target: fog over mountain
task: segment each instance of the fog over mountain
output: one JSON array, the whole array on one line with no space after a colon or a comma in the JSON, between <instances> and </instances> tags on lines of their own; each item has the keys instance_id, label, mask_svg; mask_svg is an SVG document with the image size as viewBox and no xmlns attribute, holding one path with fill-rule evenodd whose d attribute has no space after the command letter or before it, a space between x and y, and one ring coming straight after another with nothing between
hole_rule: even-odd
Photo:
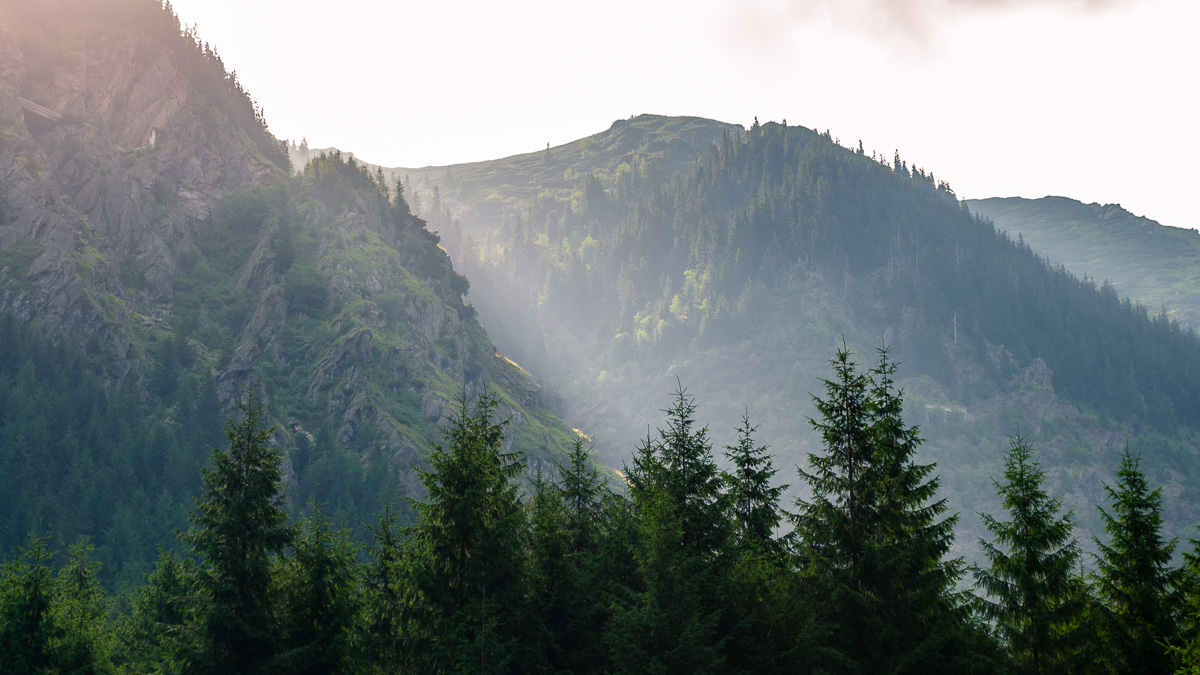
<instances>
[{"instance_id":1,"label":"fog over mountain","mask_svg":"<svg viewBox=\"0 0 1200 675\"><path fill-rule=\"evenodd\" d=\"M287 12L255 48L286 38L269 72L303 71L312 107L332 102L341 125L377 131L356 147L280 138L234 63L159 0L0 0L0 670L24 673L830 673L1195 672L1200 666L1200 545L1188 539L1200 517L1200 336L1193 329L1198 236L1107 205L1063 198L964 200L939 169L779 117L736 124L696 115L624 114L582 137L487 161L407 168L361 162L384 145L378 119L400 135L431 133L405 115L419 108L456 120L476 157L514 129L498 115L519 70L528 100L577 97L549 84L597 27L612 26L608 47L638 53L638 69L612 62L568 80L591 96L653 70L659 92L686 91L701 77L707 94L741 101L746 82L787 73L773 66L736 79L658 36L665 16L694 44L711 45L685 29L720 16L723 6L615 8L522 42L503 29L524 6L452 7L460 34L435 52L419 47L433 6L389 5L364 22L359 5L322 9L321 31L289 31ZM940 49L937 25L1068 12L1100 23L1142 11L1142 3L908 2L821 3L814 0L750 8L742 19L788 18L765 52L798 47L788 32L870 15L856 38L908 60ZM438 75L486 105L464 105L415 86L425 71L470 62L475 68ZM512 46L486 58L458 46L481 34ZM403 105L373 105L378 89L403 97ZM338 50L344 25L364 49ZM568 20L578 8L557 3L545 15ZM239 2L243 29L262 7ZM394 58L372 58L371 34ZM547 67L511 70L509 57Z\"/></svg>"}]
</instances>

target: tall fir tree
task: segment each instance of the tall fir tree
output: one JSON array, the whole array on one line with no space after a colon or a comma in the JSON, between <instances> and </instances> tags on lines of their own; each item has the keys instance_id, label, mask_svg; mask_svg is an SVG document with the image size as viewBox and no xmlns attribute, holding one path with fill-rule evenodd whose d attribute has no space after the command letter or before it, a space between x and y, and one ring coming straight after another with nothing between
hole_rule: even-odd
<instances>
[{"instance_id":1,"label":"tall fir tree","mask_svg":"<svg viewBox=\"0 0 1200 675\"><path fill-rule=\"evenodd\" d=\"M826 599L825 611L838 623L833 648L845 657L841 668L855 668L854 659L874 659L875 655L869 647L869 621L873 610L869 590L878 562L878 551L873 550L869 526L879 487L871 483L874 458L871 440L870 380L851 358L851 353L843 345L832 360L834 379L824 380L825 398L813 396L818 418L809 421L820 436L822 452L808 453L809 469L798 468L800 479L812 490L809 500L798 499L792 518L800 562L818 588L814 593Z\"/></svg>"},{"instance_id":2,"label":"tall fir tree","mask_svg":"<svg viewBox=\"0 0 1200 675\"><path fill-rule=\"evenodd\" d=\"M842 667L855 672L895 672L915 669L954 670L958 665L948 656L958 653L950 643L958 640L965 613L953 588L963 572L961 559L944 559L952 544L955 517L945 517L946 500L937 498L939 479L931 476L935 465L917 463L914 456L922 441L916 427L906 425L902 418L903 398L893 381L896 366L882 349L878 367L862 372L845 346L833 358L834 379L825 381L826 397L814 397L819 418L811 421L823 441L823 452L809 454L809 469L799 473L812 490L811 501L798 500L795 519L798 551L828 605L831 620L840 625L832 646L846 659Z\"/></svg>"},{"instance_id":3,"label":"tall fir tree","mask_svg":"<svg viewBox=\"0 0 1200 675\"><path fill-rule=\"evenodd\" d=\"M581 439L576 439L563 464L559 465L557 478L551 481L539 476L535 481L535 492L529 505L531 532L529 556L530 570L530 602L537 612L530 625L531 640L539 666L553 672L601 672L605 665L601 646L595 638L603 627L605 599L598 575L598 536L601 525L601 512L608 489L592 462L591 456Z\"/></svg>"},{"instance_id":4,"label":"tall fir tree","mask_svg":"<svg viewBox=\"0 0 1200 675\"><path fill-rule=\"evenodd\" d=\"M1180 617L1177 592L1182 570L1170 567L1177 540L1162 539L1162 505L1161 488L1150 490L1140 467L1140 455L1125 448L1116 476L1116 486L1106 485L1111 511L1099 508L1109 543L1096 542L1099 551L1095 589L1105 609L1101 623L1104 659L1107 670L1118 673L1172 673L1177 666L1176 659L1164 645L1177 641Z\"/></svg>"},{"instance_id":5,"label":"tall fir tree","mask_svg":"<svg viewBox=\"0 0 1200 675\"><path fill-rule=\"evenodd\" d=\"M667 414L667 426L654 438L648 436L636 452L628 478L637 533L633 549L637 571L634 584L615 605L604 634L611 658L618 671L677 672L719 672L723 666L723 649L728 627L723 625L726 575L729 560L725 553L730 528L720 500L720 473L712 457L707 427L697 427L695 400L679 385Z\"/></svg>"},{"instance_id":6,"label":"tall fir tree","mask_svg":"<svg viewBox=\"0 0 1200 675\"><path fill-rule=\"evenodd\" d=\"M62 639L62 630L53 611L54 582L44 539L34 537L28 550L18 552L14 559L6 564L0 574L0 652L6 667L14 672L29 673L55 672L58 662L54 646Z\"/></svg>"},{"instance_id":7,"label":"tall fir tree","mask_svg":"<svg viewBox=\"0 0 1200 675\"><path fill-rule=\"evenodd\" d=\"M155 569L132 598L130 611L121 629L118 664L129 673L147 673L178 672L183 669L178 659L185 650L181 642L185 637L185 628L192 623L190 616L196 604L189 599L196 571L193 563L172 552L161 552Z\"/></svg>"},{"instance_id":8,"label":"tall fir tree","mask_svg":"<svg viewBox=\"0 0 1200 675\"><path fill-rule=\"evenodd\" d=\"M768 447L757 444L752 437L757 428L751 425L748 414L744 414L735 445L725 447L724 455L732 468L722 475L723 493L737 546L742 549L756 548L766 552L778 550L775 531L781 520L779 505L780 496L789 486L785 484L771 485L776 472Z\"/></svg>"},{"instance_id":9,"label":"tall fir tree","mask_svg":"<svg viewBox=\"0 0 1200 675\"><path fill-rule=\"evenodd\" d=\"M115 636L109 625L110 606L98 580L99 563L90 558L94 548L85 540L81 540L69 549L67 564L57 573L55 606L56 622L61 631L56 646L59 673L115 673L111 655L116 647Z\"/></svg>"},{"instance_id":10,"label":"tall fir tree","mask_svg":"<svg viewBox=\"0 0 1200 675\"><path fill-rule=\"evenodd\" d=\"M310 516L301 521L290 554L283 560L277 575L276 592L282 649L277 666L280 670L295 674L330 674L359 672L352 638L358 626L360 604L357 590L359 569L354 560L355 550L346 531L333 531L321 510L314 505Z\"/></svg>"},{"instance_id":11,"label":"tall fir tree","mask_svg":"<svg viewBox=\"0 0 1200 675\"><path fill-rule=\"evenodd\" d=\"M1073 536L1074 522L1071 513L1061 514L1062 502L1047 495L1044 485L1045 474L1022 436L1014 437L1005 458L1004 482L995 484L1010 519L1002 521L983 513L980 520L996 539L992 542L980 540L989 566L973 568L976 581L986 595L980 602L981 610L1005 642L1013 662L1020 671L1035 674L1065 672L1082 665L1078 660L1084 633L1086 589L1076 571L1080 557L1079 545Z\"/></svg>"},{"instance_id":12,"label":"tall fir tree","mask_svg":"<svg viewBox=\"0 0 1200 675\"><path fill-rule=\"evenodd\" d=\"M416 504L417 522L411 529L412 547L408 566L414 601L405 620L415 629L405 635L405 646L413 669L425 672L508 672L518 667L519 635L525 579L526 517L515 480L525 466L521 454L504 450L505 421L496 420L498 400L490 395L481 397L471 410L464 398L443 433L446 446L435 446L429 456L430 469L420 473L428 494L426 500Z\"/></svg>"},{"instance_id":13,"label":"tall fir tree","mask_svg":"<svg viewBox=\"0 0 1200 675\"><path fill-rule=\"evenodd\" d=\"M406 595L408 591L403 565L407 559L403 550L404 542L397 515L390 502L385 502L378 524L371 529L375 544L368 549L368 559L363 568L363 614L358 633L359 648L364 672L388 672L392 665L401 662L400 647Z\"/></svg>"},{"instance_id":14,"label":"tall fir tree","mask_svg":"<svg viewBox=\"0 0 1200 675\"><path fill-rule=\"evenodd\" d=\"M252 389L238 407L241 420L227 422L228 449L213 448L211 466L203 471L203 491L190 518L193 528L181 536L201 563L197 576L198 603L195 630L190 651L184 658L183 671L198 673L259 673L271 669L279 647L271 593L272 559L293 539L293 528L288 526L282 491L282 453L269 443L274 429L265 425L265 412Z\"/></svg>"},{"instance_id":15,"label":"tall fir tree","mask_svg":"<svg viewBox=\"0 0 1200 675\"><path fill-rule=\"evenodd\" d=\"M877 517L882 556L879 580L884 584L873 591L878 602L874 629L883 654L880 665L889 670L959 670L962 664L950 656L962 657L961 628L967 616L964 598L954 589L965 571L962 558L946 558L953 544L957 515L946 516L947 500L939 497L940 479L934 473L936 464L917 464L916 453L923 442L918 429L903 422L903 396L893 381L897 367L886 349L878 349L879 363L871 372L871 436L880 487Z\"/></svg>"}]
</instances>

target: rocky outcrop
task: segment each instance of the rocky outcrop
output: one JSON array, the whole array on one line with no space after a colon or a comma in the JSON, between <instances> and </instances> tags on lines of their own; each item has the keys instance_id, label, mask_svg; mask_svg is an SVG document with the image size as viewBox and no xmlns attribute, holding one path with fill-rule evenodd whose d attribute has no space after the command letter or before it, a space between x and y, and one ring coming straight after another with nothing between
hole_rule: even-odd
<instances>
[{"instance_id":1,"label":"rocky outcrop","mask_svg":"<svg viewBox=\"0 0 1200 675\"><path fill-rule=\"evenodd\" d=\"M19 317L41 321L52 334L79 328L104 332L117 340L110 314L163 314L179 264L175 257L192 236L192 231L226 193L269 180L278 170L262 160L252 141L183 72L176 53L160 43L125 29L112 28L82 33L74 47L31 74L12 25L0 18L0 177L3 209L0 221L0 252L34 246L39 254L23 269L0 270L0 311L15 310ZM62 123L47 125L21 109L18 96L63 114ZM156 145L150 146L151 131L156 131Z\"/></svg>"}]
</instances>

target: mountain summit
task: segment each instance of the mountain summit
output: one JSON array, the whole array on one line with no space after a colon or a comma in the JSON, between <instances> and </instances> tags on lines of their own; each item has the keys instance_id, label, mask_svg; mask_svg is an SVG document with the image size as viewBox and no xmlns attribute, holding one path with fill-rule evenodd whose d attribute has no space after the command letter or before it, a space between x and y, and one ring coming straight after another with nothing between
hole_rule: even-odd
<instances>
[{"instance_id":1,"label":"mountain summit","mask_svg":"<svg viewBox=\"0 0 1200 675\"><path fill-rule=\"evenodd\" d=\"M269 134L263 115L216 53L155 2L11 1L0 11L0 315L6 340L0 400L44 402L0 409L0 430L11 439L51 426L45 444L2 444L0 466L6 467L0 548L11 550L36 528L48 528L68 540L86 534L102 548L115 575L143 568L191 507L208 447L221 437L221 410L232 410L250 389L258 388L289 460L286 473L294 506L325 502L335 518L357 525L372 519L383 503L420 488L416 470L460 400L491 392L508 429L506 440L534 458L548 458L571 442L556 414L558 395L497 353L463 297L468 288L422 220L412 215L400 187L339 154L318 156L298 176L291 173L286 145ZM52 504L93 502L96 506L75 517ZM119 543L120 533L141 532L134 542Z\"/></svg>"},{"instance_id":2,"label":"mountain summit","mask_svg":"<svg viewBox=\"0 0 1200 675\"><path fill-rule=\"evenodd\" d=\"M565 390L570 423L597 431L597 444L616 462L655 419L655 404L678 377L699 398L717 433L734 428L744 410L759 421L764 438L785 462L798 462L813 441L806 419L813 415L809 395L829 373L827 358L843 342L865 359L881 347L892 350L914 419L929 439L925 450L947 480L953 509L971 514L993 508L990 485L1010 435L1025 434L1046 453L1061 491L1088 517L1087 503L1099 503L1110 459L1128 443L1139 446L1179 493L1196 494L1196 466L1186 458L1197 440L1200 344L1195 335L1043 260L1026 244L973 214L946 183L897 156L882 158L839 145L828 134L780 123L755 124L749 129L693 118L641 116L569 145L491 162L391 171L400 177L473 285L472 300L500 346ZM1195 521L1194 499L1182 499L1171 517L1178 528Z\"/></svg>"}]
</instances>

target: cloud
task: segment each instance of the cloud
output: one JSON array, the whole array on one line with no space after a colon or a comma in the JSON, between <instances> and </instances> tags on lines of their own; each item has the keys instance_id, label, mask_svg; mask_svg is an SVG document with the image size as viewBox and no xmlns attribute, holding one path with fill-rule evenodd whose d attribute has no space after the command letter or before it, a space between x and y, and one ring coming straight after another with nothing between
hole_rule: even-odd
<instances>
[{"instance_id":1,"label":"cloud","mask_svg":"<svg viewBox=\"0 0 1200 675\"><path fill-rule=\"evenodd\" d=\"M789 41L792 31L799 28L823 27L832 32L860 37L904 50L926 51L936 42L941 30L954 20L970 14L1011 11L1032 8L1051 8L1088 13L1103 11L1116 7L1155 0L754 0L738 3L737 9L729 11L724 22L726 35L736 47L748 47L760 52L779 52Z\"/></svg>"}]
</instances>

